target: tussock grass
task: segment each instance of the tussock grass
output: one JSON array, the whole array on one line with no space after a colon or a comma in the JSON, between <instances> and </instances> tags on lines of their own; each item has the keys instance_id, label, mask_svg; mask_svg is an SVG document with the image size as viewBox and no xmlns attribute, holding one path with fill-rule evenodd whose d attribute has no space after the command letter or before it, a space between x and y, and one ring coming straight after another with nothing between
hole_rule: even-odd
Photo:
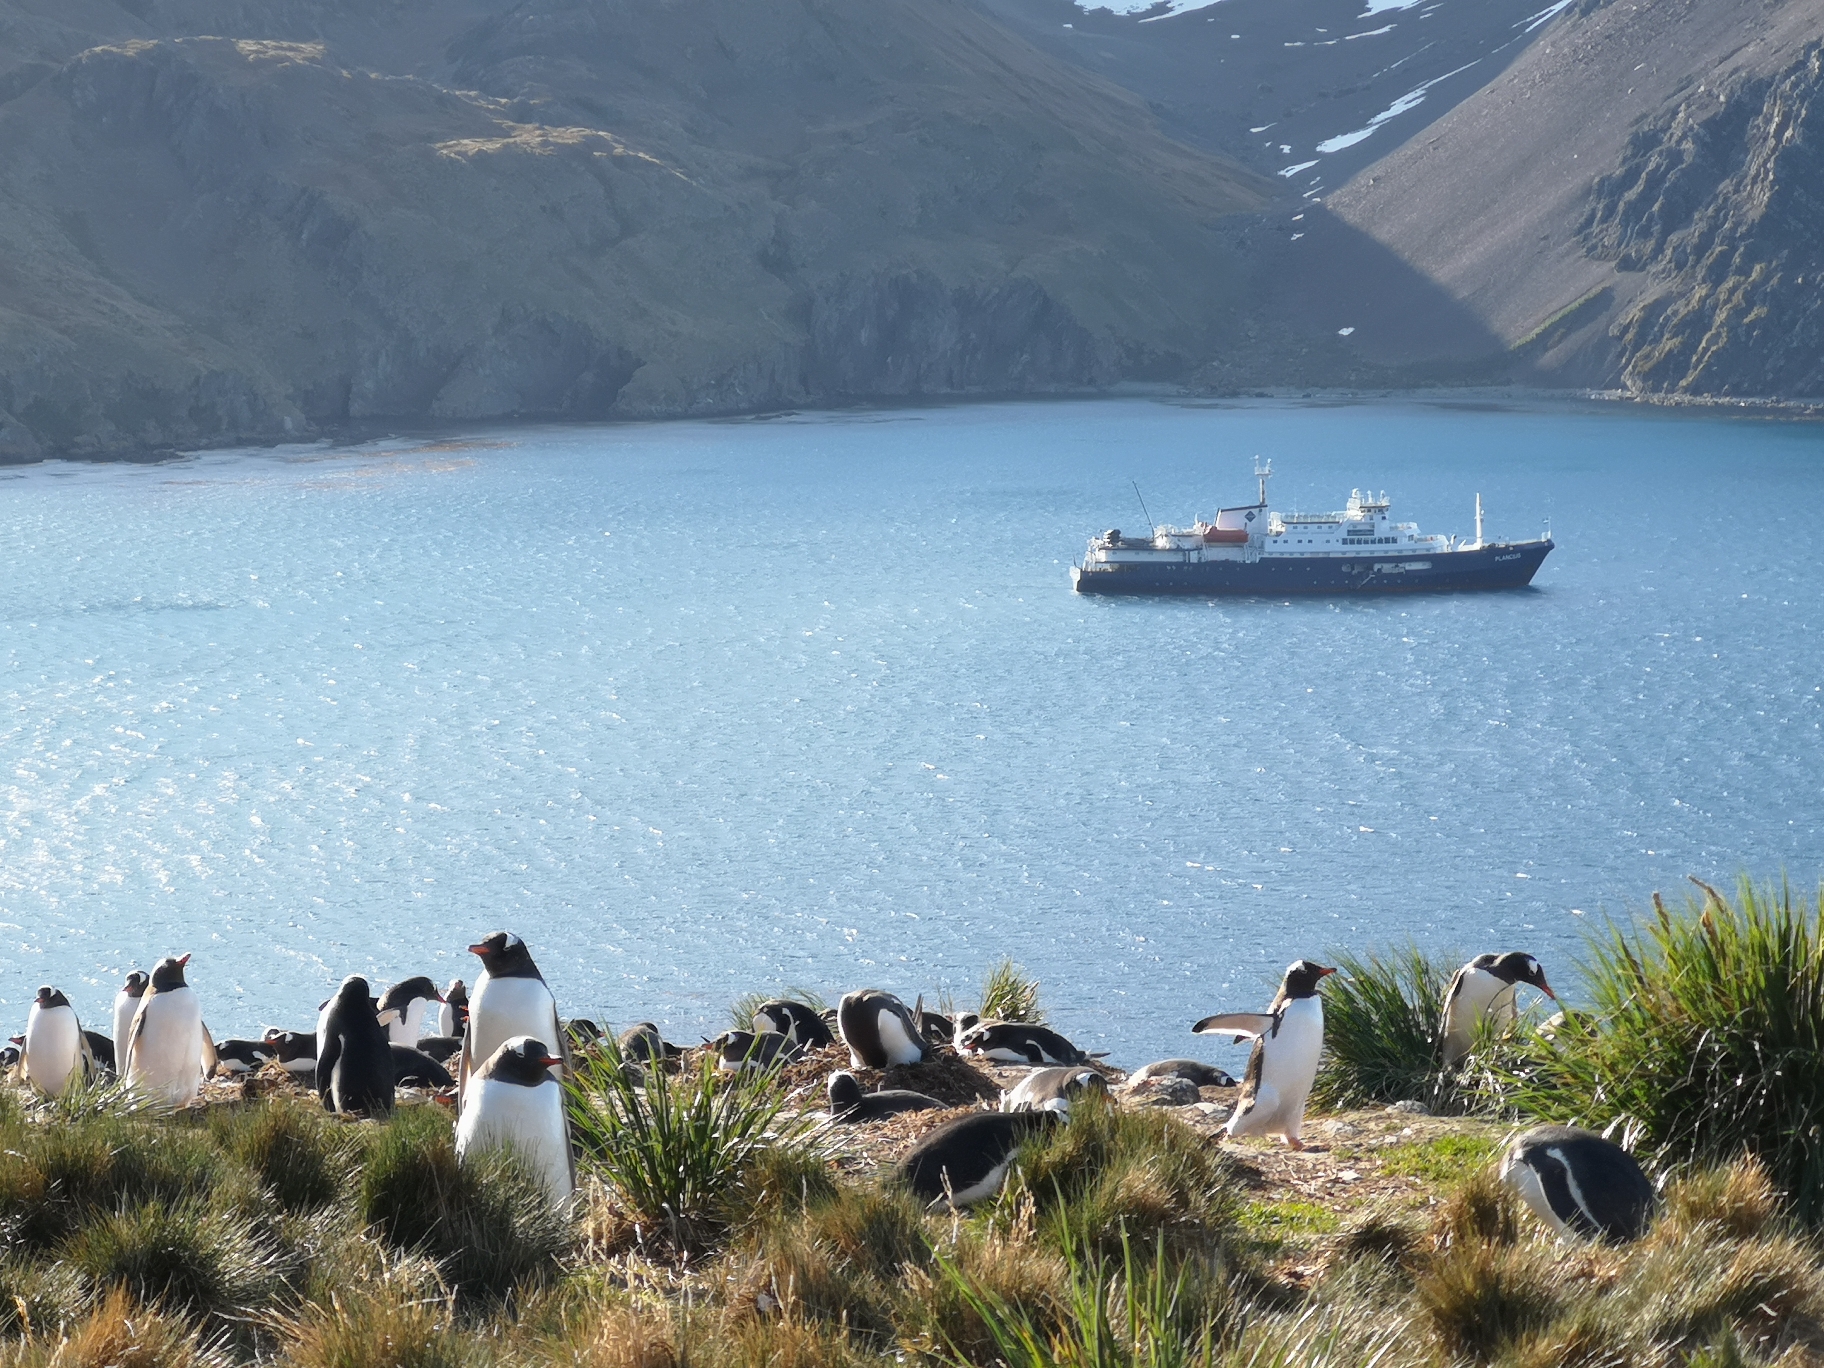
<instances>
[{"instance_id":1,"label":"tussock grass","mask_svg":"<svg viewBox=\"0 0 1824 1368\"><path fill-rule=\"evenodd\" d=\"M1043 1024L1046 1018L1039 1000L1040 983L1027 975L1011 958L1005 958L984 977L978 1010L982 1019L1039 1024Z\"/></svg>"},{"instance_id":2,"label":"tussock grass","mask_svg":"<svg viewBox=\"0 0 1824 1368\"><path fill-rule=\"evenodd\" d=\"M821 1014L830 1006L825 998L813 990L800 987L789 987L779 992L751 992L738 997L730 1006L730 1022L735 1030L753 1031L753 1017L759 1007L769 1001L783 1000L800 1002Z\"/></svg>"},{"instance_id":3,"label":"tussock grass","mask_svg":"<svg viewBox=\"0 0 1824 1368\"><path fill-rule=\"evenodd\" d=\"M503 1151L458 1165L450 1120L429 1107L401 1108L372 1144L362 1170L357 1204L362 1219L394 1249L431 1259L462 1306L508 1299L553 1277L572 1238L567 1213L552 1209L541 1182Z\"/></svg>"},{"instance_id":4,"label":"tussock grass","mask_svg":"<svg viewBox=\"0 0 1824 1368\"><path fill-rule=\"evenodd\" d=\"M1812 900L1796 899L1788 887L1758 889L1744 880L1733 902L1708 888L1675 912L1656 898L1654 915L1635 926L1610 925L1593 935L1583 977L1591 1009L1591 1029L1532 1039L1490 1079L1491 1094L1524 1114L1554 1121L1575 1119L1598 1130L1616 1121L1638 1127L1647 1146L1671 1159L1715 1164L1746 1153L1758 1156L1801 1220L1814 1225L1824 1216L1824 984L1824 891Z\"/></svg>"},{"instance_id":5,"label":"tussock grass","mask_svg":"<svg viewBox=\"0 0 1824 1368\"><path fill-rule=\"evenodd\" d=\"M739 1198L790 1189L792 1180L768 1186L768 1174L777 1180L786 1161L778 1152L807 1148L810 1121L785 1118L784 1096L767 1070L719 1074L715 1056L706 1051L695 1069L672 1076L653 1069L637 1085L622 1067L618 1051L610 1046L580 1065L570 1096L573 1132L590 1168L610 1185L646 1234L659 1236L677 1252L698 1251L716 1243L744 1215ZM799 1165L794 1174L800 1186L812 1183L811 1166ZM764 1157L771 1168L757 1168Z\"/></svg>"},{"instance_id":6,"label":"tussock grass","mask_svg":"<svg viewBox=\"0 0 1824 1368\"><path fill-rule=\"evenodd\" d=\"M65 1262L37 1262L21 1256L0 1257L0 1339L53 1332L78 1315L84 1303L84 1286L74 1270Z\"/></svg>"},{"instance_id":7,"label":"tussock grass","mask_svg":"<svg viewBox=\"0 0 1824 1368\"><path fill-rule=\"evenodd\" d=\"M88 1314L62 1331L38 1332L9 1347L0 1344L0 1365L4 1368L228 1368L233 1361L222 1346L207 1339L179 1314L138 1305L124 1289L116 1288Z\"/></svg>"},{"instance_id":8,"label":"tussock grass","mask_svg":"<svg viewBox=\"0 0 1824 1368\"><path fill-rule=\"evenodd\" d=\"M325 1306L309 1306L287 1328L286 1343L278 1362L285 1368L475 1368L493 1359L486 1345L460 1333L453 1305L447 1298L428 1296L401 1280L384 1278L377 1283L340 1292Z\"/></svg>"},{"instance_id":9,"label":"tussock grass","mask_svg":"<svg viewBox=\"0 0 1824 1368\"><path fill-rule=\"evenodd\" d=\"M1016 1160L1017 1169L996 1205L1004 1221L1029 1197L1054 1235L1065 1226L1099 1255L1113 1255L1127 1238L1150 1243L1162 1234L1174 1249L1208 1248L1234 1220L1239 1206L1230 1164L1208 1140L1162 1109L1127 1110L1096 1094L1084 1094L1073 1106L1070 1123L1027 1140Z\"/></svg>"},{"instance_id":10,"label":"tussock grass","mask_svg":"<svg viewBox=\"0 0 1824 1368\"><path fill-rule=\"evenodd\" d=\"M245 1166L288 1213L305 1213L326 1208L347 1185L357 1160L355 1132L319 1111L287 1101L268 1099L246 1108L217 1108L209 1118L209 1130L214 1143Z\"/></svg>"},{"instance_id":11,"label":"tussock grass","mask_svg":"<svg viewBox=\"0 0 1824 1368\"><path fill-rule=\"evenodd\" d=\"M1416 1291L1417 1306L1433 1337L1449 1357L1487 1364L1511 1344L1552 1325L1567 1304L1551 1248L1541 1245L1519 1245L1505 1241L1466 1240L1453 1243L1441 1253L1418 1279Z\"/></svg>"},{"instance_id":12,"label":"tussock grass","mask_svg":"<svg viewBox=\"0 0 1824 1368\"><path fill-rule=\"evenodd\" d=\"M1334 960L1341 972L1327 980L1324 988L1325 1052L1313 1090L1313 1099L1321 1106L1344 1108L1413 1100L1439 1111L1450 1100L1443 1086L1439 1046L1444 998L1459 961L1427 955L1415 945L1384 953L1335 952Z\"/></svg>"}]
</instances>

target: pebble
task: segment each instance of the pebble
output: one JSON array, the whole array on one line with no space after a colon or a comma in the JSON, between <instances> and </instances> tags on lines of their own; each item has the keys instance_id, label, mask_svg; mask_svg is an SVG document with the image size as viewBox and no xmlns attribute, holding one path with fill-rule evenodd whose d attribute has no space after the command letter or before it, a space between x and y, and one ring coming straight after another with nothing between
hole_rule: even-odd
<instances>
[{"instance_id":1,"label":"pebble","mask_svg":"<svg viewBox=\"0 0 1824 1368\"><path fill-rule=\"evenodd\" d=\"M1429 1116L1430 1112L1424 1104L1413 1100L1404 1100L1391 1104L1386 1109L1388 1113L1421 1116Z\"/></svg>"},{"instance_id":2,"label":"pebble","mask_svg":"<svg viewBox=\"0 0 1824 1368\"><path fill-rule=\"evenodd\" d=\"M1194 1104L1194 1109L1205 1116L1218 1120L1226 1120L1232 1111L1230 1107L1206 1101Z\"/></svg>"}]
</instances>

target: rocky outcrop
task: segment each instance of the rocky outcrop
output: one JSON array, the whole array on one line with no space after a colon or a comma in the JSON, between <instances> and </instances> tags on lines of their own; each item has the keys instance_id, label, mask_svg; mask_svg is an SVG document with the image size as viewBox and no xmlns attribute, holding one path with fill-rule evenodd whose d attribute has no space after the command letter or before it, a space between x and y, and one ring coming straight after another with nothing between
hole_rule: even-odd
<instances>
[{"instance_id":1,"label":"rocky outcrop","mask_svg":"<svg viewBox=\"0 0 1824 1368\"><path fill-rule=\"evenodd\" d=\"M1738 78L1718 88L1705 85L1631 136L1621 167L1597 180L1580 234L1590 255L1651 276L1657 287L1618 322L1625 384L1638 391L1726 396L1824 396L1824 50L1814 46L1778 78Z\"/></svg>"},{"instance_id":2,"label":"rocky outcrop","mask_svg":"<svg viewBox=\"0 0 1824 1368\"><path fill-rule=\"evenodd\" d=\"M1031 392L1187 373L1238 337L1242 271L1216 225L1266 204L1271 187L1235 167L1166 140L1137 100L1026 45L959 0L459 0L435 6L362 6L342 0L145 0L128 8L76 3L31 28L31 10L0 17L11 50L0 49L0 461L297 438L350 425L705 414L888 396Z\"/></svg>"}]
</instances>

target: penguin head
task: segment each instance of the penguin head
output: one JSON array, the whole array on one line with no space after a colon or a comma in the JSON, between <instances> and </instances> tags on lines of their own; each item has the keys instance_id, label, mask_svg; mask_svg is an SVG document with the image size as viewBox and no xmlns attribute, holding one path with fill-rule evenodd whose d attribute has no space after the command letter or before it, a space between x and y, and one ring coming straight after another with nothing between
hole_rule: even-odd
<instances>
[{"instance_id":1,"label":"penguin head","mask_svg":"<svg viewBox=\"0 0 1824 1368\"><path fill-rule=\"evenodd\" d=\"M458 978L452 980L444 992L442 1000L449 1004L459 1006L466 1006L468 1002L468 996L465 983L462 979Z\"/></svg>"},{"instance_id":2,"label":"penguin head","mask_svg":"<svg viewBox=\"0 0 1824 1368\"><path fill-rule=\"evenodd\" d=\"M508 1039L477 1072L477 1079L487 1078L529 1087L538 1087L554 1081L548 1070L562 1063L561 1059L554 1057L545 1043L528 1034Z\"/></svg>"},{"instance_id":3,"label":"penguin head","mask_svg":"<svg viewBox=\"0 0 1824 1368\"><path fill-rule=\"evenodd\" d=\"M1281 992L1287 1000L1316 996L1321 978L1337 972L1335 968L1323 966L1312 961L1301 959L1290 964L1286 969Z\"/></svg>"},{"instance_id":4,"label":"penguin head","mask_svg":"<svg viewBox=\"0 0 1824 1368\"><path fill-rule=\"evenodd\" d=\"M1487 966L1489 972L1509 983L1523 983L1536 988L1555 1000L1556 995L1547 982L1543 969L1532 955L1522 952L1508 952L1495 958L1492 964Z\"/></svg>"},{"instance_id":5,"label":"penguin head","mask_svg":"<svg viewBox=\"0 0 1824 1368\"><path fill-rule=\"evenodd\" d=\"M134 970L128 974L121 991L132 1000L142 997L150 981L149 977L144 971Z\"/></svg>"},{"instance_id":6,"label":"penguin head","mask_svg":"<svg viewBox=\"0 0 1824 1368\"><path fill-rule=\"evenodd\" d=\"M776 1033L786 1033L793 1023L783 1010L774 1004L765 1004L754 1012L752 1019L753 1032L757 1034Z\"/></svg>"},{"instance_id":7,"label":"penguin head","mask_svg":"<svg viewBox=\"0 0 1824 1368\"><path fill-rule=\"evenodd\" d=\"M495 977L522 976L536 976L537 972L527 947L518 935L504 931L496 931L467 948L481 958L486 972Z\"/></svg>"},{"instance_id":8,"label":"penguin head","mask_svg":"<svg viewBox=\"0 0 1824 1368\"><path fill-rule=\"evenodd\" d=\"M192 956L186 954L180 957L164 957L156 965L151 975L149 985L152 992L167 992L186 987L185 968Z\"/></svg>"},{"instance_id":9,"label":"penguin head","mask_svg":"<svg viewBox=\"0 0 1824 1368\"><path fill-rule=\"evenodd\" d=\"M42 1009L46 1009L69 1006L68 999L62 991L48 985L43 985L36 992L35 1005Z\"/></svg>"},{"instance_id":10,"label":"penguin head","mask_svg":"<svg viewBox=\"0 0 1824 1368\"><path fill-rule=\"evenodd\" d=\"M275 1059L282 1063L314 1057L316 1053L315 1034L290 1031L268 1032L268 1043L274 1046Z\"/></svg>"},{"instance_id":11,"label":"penguin head","mask_svg":"<svg viewBox=\"0 0 1824 1368\"><path fill-rule=\"evenodd\" d=\"M565 1023L564 1029L574 1046L585 1048L595 1045L602 1037L601 1029L593 1020L578 1018Z\"/></svg>"},{"instance_id":12,"label":"penguin head","mask_svg":"<svg viewBox=\"0 0 1824 1368\"><path fill-rule=\"evenodd\" d=\"M833 1114L850 1110L860 1105L864 1094L855 1076L847 1071L837 1071L829 1075L827 1087L830 1109Z\"/></svg>"},{"instance_id":13,"label":"penguin head","mask_svg":"<svg viewBox=\"0 0 1824 1368\"><path fill-rule=\"evenodd\" d=\"M421 999L429 1001L443 1001L429 976L420 975L391 985L381 997L379 1003L380 1010L395 1010L403 1015L413 1001Z\"/></svg>"}]
</instances>

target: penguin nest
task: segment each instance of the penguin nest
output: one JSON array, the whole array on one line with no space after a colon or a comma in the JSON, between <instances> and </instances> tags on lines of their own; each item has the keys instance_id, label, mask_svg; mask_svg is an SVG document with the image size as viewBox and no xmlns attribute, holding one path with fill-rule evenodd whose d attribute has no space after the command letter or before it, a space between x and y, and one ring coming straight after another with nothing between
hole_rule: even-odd
<instances>
[{"instance_id":1,"label":"penguin nest","mask_svg":"<svg viewBox=\"0 0 1824 1368\"><path fill-rule=\"evenodd\" d=\"M841 1043L808 1053L805 1058L781 1071L781 1085L789 1091L804 1090L808 1101L813 1094L819 1103L825 1097L828 1075L839 1070L853 1072L865 1093L886 1089L915 1091L953 1107L972 1106L978 1101L998 1102L1002 1088L992 1075L957 1056L954 1051L943 1047L924 1063L881 1070L850 1068L848 1050Z\"/></svg>"}]
</instances>

